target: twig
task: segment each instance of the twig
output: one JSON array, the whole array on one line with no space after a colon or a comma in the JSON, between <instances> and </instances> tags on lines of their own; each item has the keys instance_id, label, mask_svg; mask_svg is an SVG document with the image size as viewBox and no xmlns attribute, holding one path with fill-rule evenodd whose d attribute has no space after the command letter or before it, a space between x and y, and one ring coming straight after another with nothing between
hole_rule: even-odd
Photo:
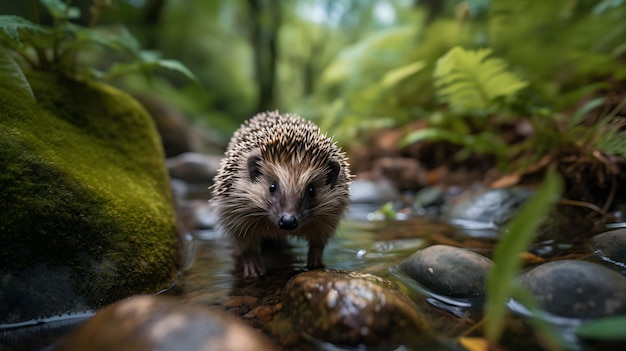
<instances>
[{"instance_id":1,"label":"twig","mask_svg":"<svg viewBox=\"0 0 626 351\"><path fill-rule=\"evenodd\" d=\"M603 211L607 212L611 204L612 204L616 194L618 182L615 174L612 175L611 185L611 189L609 194L602 209Z\"/></svg>"},{"instance_id":2,"label":"twig","mask_svg":"<svg viewBox=\"0 0 626 351\"><path fill-rule=\"evenodd\" d=\"M598 206L592 203L581 201L566 199L564 198L560 200L560 203L567 205L582 207L587 208L598 213L604 217L612 221L613 221L617 219L612 215Z\"/></svg>"}]
</instances>

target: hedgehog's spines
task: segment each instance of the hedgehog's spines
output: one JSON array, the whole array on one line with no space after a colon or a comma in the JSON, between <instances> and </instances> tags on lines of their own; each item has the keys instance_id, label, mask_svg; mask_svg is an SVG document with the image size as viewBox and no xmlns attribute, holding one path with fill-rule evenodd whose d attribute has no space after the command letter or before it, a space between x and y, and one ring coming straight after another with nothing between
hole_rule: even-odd
<instances>
[{"instance_id":1,"label":"hedgehog's spines","mask_svg":"<svg viewBox=\"0 0 626 351\"><path fill-rule=\"evenodd\" d=\"M333 235L341 217L348 205L350 175L346 157L333 139L324 133L312 122L291 114L281 114L275 111L258 114L241 125L230 141L211 190L216 206L220 224L227 233L237 240L244 263L244 272L252 276L264 274L259 255L262 238L277 238L283 235L294 235L306 238L309 242L308 268L318 268L323 266L322 253L327 240Z\"/></svg>"}]
</instances>

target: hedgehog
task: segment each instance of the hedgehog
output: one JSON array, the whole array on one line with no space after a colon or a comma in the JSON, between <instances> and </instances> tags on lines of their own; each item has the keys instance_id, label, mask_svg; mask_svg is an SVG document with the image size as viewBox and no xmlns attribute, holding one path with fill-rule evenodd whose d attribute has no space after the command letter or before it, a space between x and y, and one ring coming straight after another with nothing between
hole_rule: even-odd
<instances>
[{"instance_id":1,"label":"hedgehog","mask_svg":"<svg viewBox=\"0 0 626 351\"><path fill-rule=\"evenodd\" d=\"M257 277L265 274L260 255L263 241L278 240L290 235L308 240L307 269L324 268L323 251L327 242L333 235L349 203L349 183L351 177L345 155L332 139L322 132L314 123L294 114L284 114L274 111L260 113L243 123L235 133L229 143L211 188L212 198L216 208L219 224L227 234L233 237L243 264L244 277Z\"/></svg>"}]
</instances>

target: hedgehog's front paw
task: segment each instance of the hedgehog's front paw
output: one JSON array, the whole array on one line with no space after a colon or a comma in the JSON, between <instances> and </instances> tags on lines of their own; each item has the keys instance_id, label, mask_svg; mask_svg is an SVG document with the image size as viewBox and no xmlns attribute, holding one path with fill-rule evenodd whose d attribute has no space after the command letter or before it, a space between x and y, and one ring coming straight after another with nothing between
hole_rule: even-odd
<instances>
[{"instance_id":1,"label":"hedgehog's front paw","mask_svg":"<svg viewBox=\"0 0 626 351\"><path fill-rule=\"evenodd\" d=\"M261 262L259 255L242 255L243 264L244 272L244 278L256 278L265 275L266 271Z\"/></svg>"},{"instance_id":2,"label":"hedgehog's front paw","mask_svg":"<svg viewBox=\"0 0 626 351\"><path fill-rule=\"evenodd\" d=\"M309 248L308 256L308 260L307 267L309 270L325 268L325 264L323 262L323 253L324 247L315 246L311 245Z\"/></svg>"}]
</instances>

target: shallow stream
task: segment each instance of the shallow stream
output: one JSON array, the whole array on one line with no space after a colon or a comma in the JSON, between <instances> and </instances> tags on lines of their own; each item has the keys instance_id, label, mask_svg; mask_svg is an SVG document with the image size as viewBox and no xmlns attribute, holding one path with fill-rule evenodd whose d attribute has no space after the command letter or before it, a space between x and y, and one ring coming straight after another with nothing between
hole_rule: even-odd
<instances>
[{"instance_id":1,"label":"shallow stream","mask_svg":"<svg viewBox=\"0 0 626 351\"><path fill-rule=\"evenodd\" d=\"M434 293L416 282L398 268L399 263L417 251L433 244L449 244L460 246L490 258L495 240L492 235L467 235L476 229L475 224L465 223L463 228L421 216L405 216L405 220L370 220L377 206L353 205L337 234L329 243L324 253L327 269L354 271L372 274L392 281L414 302L433 328L437 342L428 349L463 350L459 342L461 337L481 336L483 298L455 298ZM261 330L282 347L289 350L335 350L352 349L305 337L289 323L277 317L282 305L282 290L291 277L306 270L307 243L294 238L265 247L262 258L268 271L266 276L259 279L243 279L241 265L233 254L233 242L215 230L201 230L193 233L192 258L173 288L162 293L187 302L199 303L225 310L244 319L249 324ZM3 341L17 340L18 349L45 349L80 321L88 315L76 315L38 322L36 326L3 330ZM513 313L513 318L509 321L504 344L513 351L538 348L532 332L519 313ZM573 336L572 327L578 324L575 320L555 321L560 331L569 342L568 349L595 350L595 346L582 343ZM566 250L580 254L591 254L584 245L577 246L568 245ZM487 231L478 233L494 233L493 228Z\"/></svg>"}]
</instances>

